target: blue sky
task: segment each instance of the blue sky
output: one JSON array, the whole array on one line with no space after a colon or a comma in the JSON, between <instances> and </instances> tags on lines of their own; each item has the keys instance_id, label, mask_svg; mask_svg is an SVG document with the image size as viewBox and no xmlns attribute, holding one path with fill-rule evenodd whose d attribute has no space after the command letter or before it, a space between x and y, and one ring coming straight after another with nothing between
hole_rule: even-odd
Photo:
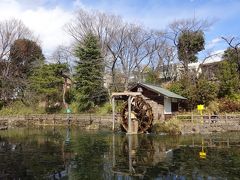
<instances>
[{"instance_id":1,"label":"blue sky","mask_svg":"<svg viewBox=\"0 0 240 180\"><path fill-rule=\"evenodd\" d=\"M119 15L123 17L127 21L138 23L142 24L149 28L162 30L166 29L168 24L175 20L194 17L208 19L215 22L205 34L206 38L206 48L214 51L226 49L226 44L219 38L222 36L233 36L240 37L240 0L0 0L0 20L12 18L13 17L22 19L25 24L36 33L42 43L43 49L46 54L51 54L58 45L66 44L70 43L70 37L64 32L62 27L73 18L74 14L78 8L90 9L94 9Z\"/></svg>"}]
</instances>

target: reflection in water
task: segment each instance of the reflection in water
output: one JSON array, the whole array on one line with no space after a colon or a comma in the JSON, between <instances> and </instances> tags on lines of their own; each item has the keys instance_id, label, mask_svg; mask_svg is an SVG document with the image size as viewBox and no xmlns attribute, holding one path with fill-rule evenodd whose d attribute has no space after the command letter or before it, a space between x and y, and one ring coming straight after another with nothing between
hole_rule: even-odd
<instances>
[{"instance_id":1,"label":"reflection in water","mask_svg":"<svg viewBox=\"0 0 240 180\"><path fill-rule=\"evenodd\" d=\"M59 148L61 144L61 136L58 132L54 134L54 131L42 133L37 130L31 133L27 131L19 130L8 130L10 131L0 132L0 169L0 179L37 179L47 177L48 173L56 172L62 169L61 149Z\"/></svg>"},{"instance_id":2,"label":"reflection in water","mask_svg":"<svg viewBox=\"0 0 240 180\"><path fill-rule=\"evenodd\" d=\"M206 155L206 151L204 149L204 140L202 136L202 147L200 152L199 153L199 157L203 159L205 159L207 154Z\"/></svg>"},{"instance_id":3,"label":"reflection in water","mask_svg":"<svg viewBox=\"0 0 240 180\"><path fill-rule=\"evenodd\" d=\"M127 176L136 177L140 178L138 179L143 179L147 177L151 177L151 174L147 174L150 168L156 166L160 163L163 162L168 162L172 160L173 153L172 149L169 148L165 146L158 141L154 141L154 137L143 135L127 135L123 140L122 145L122 149L120 148L116 155L113 156L117 158L112 161L117 162L112 168L113 168L113 173L119 178L123 178ZM163 168L162 166L160 169ZM116 153L115 151L114 154Z\"/></svg>"},{"instance_id":4,"label":"reflection in water","mask_svg":"<svg viewBox=\"0 0 240 180\"><path fill-rule=\"evenodd\" d=\"M64 164L63 167L65 168L61 171L55 171L47 178L52 179L62 179L69 176L69 174L71 170L71 166L72 166L71 162L74 156L73 155L73 151L71 149L71 143L70 130L71 130L69 125L66 130L66 137L63 144L63 151L62 149L63 157L62 155Z\"/></svg>"},{"instance_id":5,"label":"reflection in water","mask_svg":"<svg viewBox=\"0 0 240 180\"><path fill-rule=\"evenodd\" d=\"M184 136L176 137L149 135L142 134L136 135L114 134L110 132L86 132L75 129L68 129L37 129L33 130L21 129L14 129L6 131L0 131L0 179L92 179L96 180L101 179L196 179L238 179L240 176L240 133L215 134L206 136ZM207 153L205 157L201 157L199 152Z\"/></svg>"}]
</instances>

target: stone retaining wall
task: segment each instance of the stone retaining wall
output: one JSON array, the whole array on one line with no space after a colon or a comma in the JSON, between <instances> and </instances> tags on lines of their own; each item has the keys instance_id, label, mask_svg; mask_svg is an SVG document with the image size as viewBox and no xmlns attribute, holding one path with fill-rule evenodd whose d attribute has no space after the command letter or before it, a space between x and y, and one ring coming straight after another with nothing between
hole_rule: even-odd
<instances>
[{"instance_id":1,"label":"stone retaining wall","mask_svg":"<svg viewBox=\"0 0 240 180\"><path fill-rule=\"evenodd\" d=\"M32 126L67 126L70 121L70 125L74 126L78 126L78 127L91 129L91 128L95 129L102 128L112 129L112 115L108 115L102 116L98 115L86 114L69 114L71 115L66 114L48 115L42 114L40 115L35 115L15 116L8 116L0 117L0 129L2 128L3 129L7 127L11 127ZM119 123L115 120L116 127L118 127Z\"/></svg>"},{"instance_id":2,"label":"stone retaining wall","mask_svg":"<svg viewBox=\"0 0 240 180\"><path fill-rule=\"evenodd\" d=\"M39 126L68 126L68 120L70 120L70 125L75 126L86 129L107 129L112 130L112 115L105 115L105 116L89 114L72 114L68 115L66 114L62 114L50 115L43 114L39 115L35 115L15 116L8 116L0 117L0 130L6 129L10 127ZM200 120L200 118L191 120L192 119L186 120L187 119L182 120L180 128L182 134L195 134L199 133L206 134L214 132L236 131L240 131L240 120L239 116L235 118L229 118L209 119L205 118ZM119 118L115 120L115 130L119 130L120 124Z\"/></svg>"}]
</instances>

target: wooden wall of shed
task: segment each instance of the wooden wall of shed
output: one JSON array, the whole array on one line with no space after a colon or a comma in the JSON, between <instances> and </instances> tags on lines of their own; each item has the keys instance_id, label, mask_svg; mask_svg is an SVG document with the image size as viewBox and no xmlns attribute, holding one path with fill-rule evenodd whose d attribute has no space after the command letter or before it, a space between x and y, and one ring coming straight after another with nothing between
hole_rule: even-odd
<instances>
[{"instance_id":1,"label":"wooden wall of shed","mask_svg":"<svg viewBox=\"0 0 240 180\"><path fill-rule=\"evenodd\" d=\"M163 121L164 119L164 96L160 96L156 93L152 92L154 91L149 91L149 90L141 86L142 90L143 90L142 95L143 93L143 98L145 99L147 103L149 103L152 108L154 118L154 122L158 121L159 120ZM136 88L132 89L132 92L137 92L137 88L139 87L134 87Z\"/></svg>"},{"instance_id":2,"label":"wooden wall of shed","mask_svg":"<svg viewBox=\"0 0 240 180\"><path fill-rule=\"evenodd\" d=\"M164 119L164 106L161 104L157 103L157 102L150 99L146 99L146 102L149 103L152 108L154 118L154 122L156 122L160 120L161 121L165 120Z\"/></svg>"}]
</instances>

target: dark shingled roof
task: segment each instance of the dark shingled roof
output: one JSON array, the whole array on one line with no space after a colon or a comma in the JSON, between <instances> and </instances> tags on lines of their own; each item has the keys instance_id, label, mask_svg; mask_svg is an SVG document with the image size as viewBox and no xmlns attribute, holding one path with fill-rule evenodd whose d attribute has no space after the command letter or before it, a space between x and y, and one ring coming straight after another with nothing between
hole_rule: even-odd
<instances>
[{"instance_id":1,"label":"dark shingled roof","mask_svg":"<svg viewBox=\"0 0 240 180\"><path fill-rule=\"evenodd\" d=\"M152 91L163 95L169 97L173 98L186 100L187 98L184 97L170 91L166 89L162 88L158 86L151 85L143 83L138 83L138 85L139 85L146 88L147 89L151 90Z\"/></svg>"}]
</instances>

